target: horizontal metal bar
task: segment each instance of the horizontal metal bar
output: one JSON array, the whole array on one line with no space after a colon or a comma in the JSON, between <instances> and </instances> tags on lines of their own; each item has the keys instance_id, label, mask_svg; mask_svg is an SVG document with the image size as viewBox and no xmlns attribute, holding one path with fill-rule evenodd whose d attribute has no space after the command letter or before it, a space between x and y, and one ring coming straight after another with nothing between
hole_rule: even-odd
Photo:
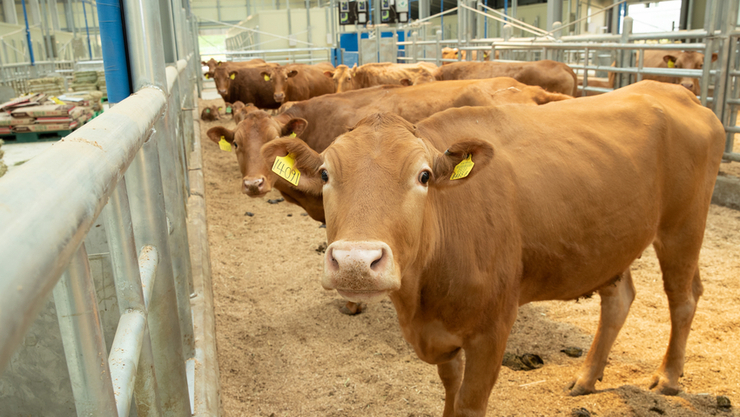
<instances>
[{"instance_id":1,"label":"horizontal metal bar","mask_svg":"<svg viewBox=\"0 0 740 417\"><path fill-rule=\"evenodd\" d=\"M733 152L731 153L724 153L723 155L723 159L724 159L736 162L740 162L740 153Z\"/></svg>"},{"instance_id":2,"label":"horizontal metal bar","mask_svg":"<svg viewBox=\"0 0 740 417\"><path fill-rule=\"evenodd\" d=\"M0 182L0 199L2 206L0 213L0 262L2 269L0 278L0 373L4 368L55 284L107 201L117 182L147 138L155 121L163 114L166 98L164 93L156 88L143 88L45 151L9 173Z\"/></svg>"},{"instance_id":3,"label":"horizontal metal bar","mask_svg":"<svg viewBox=\"0 0 740 417\"><path fill-rule=\"evenodd\" d=\"M544 48L553 49L561 49L565 50L572 49L587 49L591 50L604 49L635 50L645 49L646 50L695 50L702 51L706 49L706 45L702 43L682 44L632 44L610 43L578 43L546 42L503 42L505 43L493 45L498 49L540 49Z\"/></svg>"},{"instance_id":4,"label":"horizontal metal bar","mask_svg":"<svg viewBox=\"0 0 740 417\"><path fill-rule=\"evenodd\" d=\"M731 133L740 133L740 126L725 126L725 131Z\"/></svg>"},{"instance_id":5,"label":"horizontal metal bar","mask_svg":"<svg viewBox=\"0 0 740 417\"><path fill-rule=\"evenodd\" d=\"M641 73L645 75L653 75L673 77L679 77L700 78L703 74L703 70L657 68L649 67L644 67L640 70L636 67L628 67L624 68L608 66L589 65L587 66L574 64L569 66L573 69L577 69L620 73L633 74ZM719 73L719 70L710 70L710 75L715 75Z\"/></svg>"},{"instance_id":6,"label":"horizontal metal bar","mask_svg":"<svg viewBox=\"0 0 740 417\"><path fill-rule=\"evenodd\" d=\"M142 345L147 326L145 312L130 310L121 316L119 322L109 356L108 360L118 414L119 417L125 417L129 415Z\"/></svg>"}]
</instances>

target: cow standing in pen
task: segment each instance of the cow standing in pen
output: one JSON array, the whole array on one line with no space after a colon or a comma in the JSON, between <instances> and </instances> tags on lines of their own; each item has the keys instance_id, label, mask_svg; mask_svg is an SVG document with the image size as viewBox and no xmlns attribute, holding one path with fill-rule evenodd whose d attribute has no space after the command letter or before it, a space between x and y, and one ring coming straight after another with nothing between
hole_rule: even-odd
<instances>
[{"instance_id":1,"label":"cow standing in pen","mask_svg":"<svg viewBox=\"0 0 740 417\"><path fill-rule=\"evenodd\" d=\"M665 358L653 375L650 388L668 396L679 393L687 341L699 297L703 291L698 265L708 210L724 146L724 129L717 117L684 88L646 80L605 95L535 107L516 105L445 110L415 125L387 112L368 116L319 155L299 139L281 138L264 145L261 152L267 161L290 154L300 175L298 190L323 196L329 245L325 254L322 286L354 302L371 302L389 296L396 310L403 335L423 361L436 365L445 390L444 417L485 416L489 397L500 370L506 342L520 305L539 300L570 300L598 291L601 298L601 319L593 342L581 370L570 385L572 395L591 394L602 377L610 350L626 318L636 292L628 267L652 243L661 266L671 316L671 333Z\"/></svg>"}]
</instances>

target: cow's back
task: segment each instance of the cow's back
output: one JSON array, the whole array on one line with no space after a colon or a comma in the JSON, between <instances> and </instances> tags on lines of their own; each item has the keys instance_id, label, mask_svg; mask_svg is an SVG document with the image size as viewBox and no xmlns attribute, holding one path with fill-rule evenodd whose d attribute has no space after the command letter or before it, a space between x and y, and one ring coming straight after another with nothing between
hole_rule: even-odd
<instances>
[{"instance_id":1,"label":"cow's back","mask_svg":"<svg viewBox=\"0 0 740 417\"><path fill-rule=\"evenodd\" d=\"M441 152L449 143L468 137L484 138L494 144L494 158L490 166L479 172L476 180L453 188L440 197L441 211L453 213L459 210L459 201L466 201L465 216L450 218L446 228L457 229L456 222L482 224L490 223L491 207L498 207L503 212L495 214L499 222L515 224L522 239L521 262L523 266L520 303L550 299L572 299L594 291L629 267L632 261L654 240L660 240L660 230L684 221L704 222L723 150L724 132L721 124L711 111L701 106L689 91L679 86L646 81L605 95L565 101L539 107L517 105L447 110L417 124L420 134L433 141ZM491 201L491 195L501 198L501 190L509 190L505 197L507 204ZM482 226L479 233L490 234Z\"/></svg>"},{"instance_id":2,"label":"cow's back","mask_svg":"<svg viewBox=\"0 0 740 417\"><path fill-rule=\"evenodd\" d=\"M299 70L298 74L294 77L288 79L286 91L287 90L286 101L300 101L327 94L334 93L334 83L332 79L325 76L323 71L332 70L335 68L328 63L315 64L317 65L297 64L288 65L287 70L294 68Z\"/></svg>"},{"instance_id":3,"label":"cow's back","mask_svg":"<svg viewBox=\"0 0 740 417\"><path fill-rule=\"evenodd\" d=\"M474 62L463 62L451 63L438 68L435 76L437 80L466 80L502 77L511 77L524 84L539 86L549 91L575 96L577 89L577 78L572 69L565 64L549 60L530 62L508 63L494 61Z\"/></svg>"}]
</instances>

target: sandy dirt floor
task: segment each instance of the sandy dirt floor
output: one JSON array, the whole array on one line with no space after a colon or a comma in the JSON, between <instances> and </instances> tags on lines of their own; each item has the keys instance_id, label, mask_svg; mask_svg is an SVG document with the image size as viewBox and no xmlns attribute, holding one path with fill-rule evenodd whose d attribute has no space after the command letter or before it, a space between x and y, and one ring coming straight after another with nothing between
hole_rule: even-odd
<instances>
[{"instance_id":1,"label":"sandy dirt floor","mask_svg":"<svg viewBox=\"0 0 740 417\"><path fill-rule=\"evenodd\" d=\"M208 128L221 124L234 128L232 120L201 123L204 156L209 237L213 275L222 404L225 416L395 416L406 417L441 416L444 402L443 389L434 366L422 362L403 339L393 307L387 299L357 316L345 316L338 310L344 303L336 293L323 290L319 283L323 257L315 250L326 241L325 231L299 207L285 203L269 204L267 200L281 197L275 190L263 199L251 199L240 193L240 175L234 154L219 150L205 135ZM589 348L598 323L599 297L569 302L543 302L522 306L506 350L516 354L532 353L542 356L544 367L529 371L514 371L504 366L490 399L487 416L569 416L580 407L595 416L740 416L740 361L736 355L740 350L740 210L711 206L700 265L705 291L698 307L688 345L682 392L676 397L659 396L647 390L652 372L660 365L669 338L669 314L657 261L651 247L632 267L637 296L626 323L617 340L596 394L575 398L567 396L564 387L577 372L584 359L567 357L561 350L568 347ZM716 396L728 396L734 408L718 409ZM723 165L723 170L740 172L738 163ZM201 105L221 100L201 101Z\"/></svg>"}]
</instances>

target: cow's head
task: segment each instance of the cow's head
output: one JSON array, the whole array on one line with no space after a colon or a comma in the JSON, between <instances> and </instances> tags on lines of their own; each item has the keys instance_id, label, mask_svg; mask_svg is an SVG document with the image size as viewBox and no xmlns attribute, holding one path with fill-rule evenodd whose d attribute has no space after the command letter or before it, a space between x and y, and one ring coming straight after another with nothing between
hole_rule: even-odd
<instances>
[{"instance_id":1,"label":"cow's head","mask_svg":"<svg viewBox=\"0 0 740 417\"><path fill-rule=\"evenodd\" d=\"M433 202L440 189L464 183L486 166L493 156L493 148L489 143L475 138L454 143L444 152L440 152L426 139L419 137L415 127L395 114L381 113L365 118L351 131L339 137L320 155L302 141L289 138L280 138L262 147L262 155L269 166L277 159L291 153L300 174L297 188L304 193L323 196L329 245L325 254L322 286L326 289L335 289L346 299L356 302L377 301L387 294L401 289L403 276L417 260L434 250L430 233L440 233ZM467 176L451 181L457 165L469 157L473 158L474 166Z\"/></svg>"},{"instance_id":2,"label":"cow's head","mask_svg":"<svg viewBox=\"0 0 740 417\"><path fill-rule=\"evenodd\" d=\"M217 91L222 97L225 101L229 101L229 91L232 82L238 78L238 71L231 69L226 65L218 65L213 72L213 76L216 86Z\"/></svg>"},{"instance_id":3,"label":"cow's head","mask_svg":"<svg viewBox=\"0 0 740 417\"><path fill-rule=\"evenodd\" d=\"M306 120L282 115L272 118L266 112L254 109L248 112L250 106L246 106L240 110L239 116L240 120L235 130L230 130L222 126L214 127L208 130L207 134L210 139L218 144L222 139L229 144L236 155L242 177L241 185L243 193L251 197L262 197L272 189L272 184L270 174L270 167L266 166L264 160L260 154L260 148L266 143L281 136L298 135L303 132L307 124Z\"/></svg>"},{"instance_id":4,"label":"cow's head","mask_svg":"<svg viewBox=\"0 0 740 417\"><path fill-rule=\"evenodd\" d=\"M704 61L704 54L696 52L691 51L687 52L681 52L675 55L667 54L662 58L669 68L691 69L702 69ZM679 84L691 91L696 95L699 95L701 88L699 78L681 77L679 81ZM713 53L711 60L712 62L716 61L718 57L716 53Z\"/></svg>"},{"instance_id":5,"label":"cow's head","mask_svg":"<svg viewBox=\"0 0 740 417\"><path fill-rule=\"evenodd\" d=\"M268 82L273 85L274 93L274 100L278 103L284 103L286 92L286 87L289 79L298 75L298 69L281 66L275 66L260 72L260 77L264 82Z\"/></svg>"},{"instance_id":6,"label":"cow's head","mask_svg":"<svg viewBox=\"0 0 740 417\"><path fill-rule=\"evenodd\" d=\"M357 71L357 65L355 64L351 69L345 65L340 65L336 67L334 71L324 71L324 75L333 79L335 87L335 92L338 93L357 89L354 79Z\"/></svg>"}]
</instances>

